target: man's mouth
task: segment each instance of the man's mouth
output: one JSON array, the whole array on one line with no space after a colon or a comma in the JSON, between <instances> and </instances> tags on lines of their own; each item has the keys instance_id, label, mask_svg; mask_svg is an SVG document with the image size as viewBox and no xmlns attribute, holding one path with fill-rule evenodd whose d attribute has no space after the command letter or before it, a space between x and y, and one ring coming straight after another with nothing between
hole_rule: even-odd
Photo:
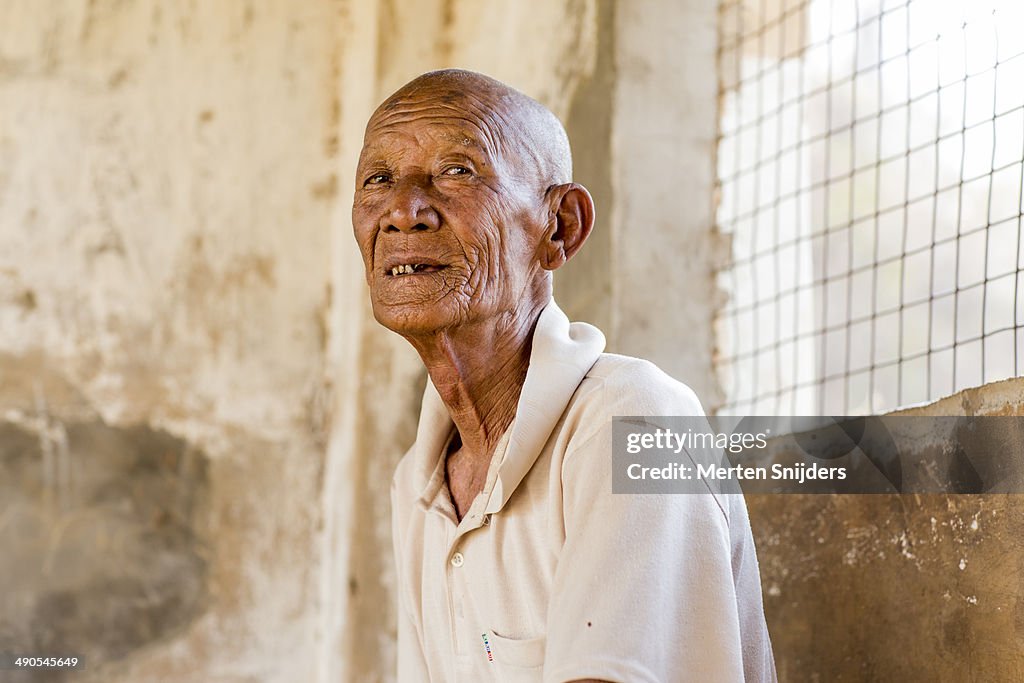
<instances>
[{"instance_id":1,"label":"man's mouth","mask_svg":"<svg viewBox=\"0 0 1024 683\"><path fill-rule=\"evenodd\" d=\"M436 272L444 268L444 266L429 264L400 264L392 267L388 273L389 275L394 277L398 276L409 275L420 273Z\"/></svg>"}]
</instances>

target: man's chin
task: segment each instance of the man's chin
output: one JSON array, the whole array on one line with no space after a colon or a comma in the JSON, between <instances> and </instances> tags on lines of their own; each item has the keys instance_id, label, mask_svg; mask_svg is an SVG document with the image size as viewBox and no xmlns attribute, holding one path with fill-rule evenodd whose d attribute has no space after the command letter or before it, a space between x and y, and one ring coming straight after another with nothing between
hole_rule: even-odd
<instances>
[{"instance_id":1,"label":"man's chin","mask_svg":"<svg viewBox=\"0 0 1024 683\"><path fill-rule=\"evenodd\" d=\"M374 301L372 305L373 314L378 323L394 332L403 336L418 336L430 334L443 328L451 326L452 322L443 307L436 304L386 304Z\"/></svg>"}]
</instances>

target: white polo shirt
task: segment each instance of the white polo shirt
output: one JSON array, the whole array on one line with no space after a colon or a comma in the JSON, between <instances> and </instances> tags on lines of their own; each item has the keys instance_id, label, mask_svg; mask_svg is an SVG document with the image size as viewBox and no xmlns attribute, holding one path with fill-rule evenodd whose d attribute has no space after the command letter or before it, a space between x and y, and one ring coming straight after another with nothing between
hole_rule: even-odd
<instances>
[{"instance_id":1,"label":"white polo shirt","mask_svg":"<svg viewBox=\"0 0 1024 683\"><path fill-rule=\"evenodd\" d=\"M446 486L444 454L455 427L431 382L427 383L415 444L400 462L392 486L393 532L399 592L398 683L496 681L561 683L586 677L628 683L776 681L775 667L764 617L757 561L743 497L720 494L632 495L612 493L611 418L617 415L703 415L695 393L644 360L602 353L606 340L594 326L570 322L552 300L541 314L535 330L528 372L513 422L496 447L483 489L459 523Z\"/></svg>"}]
</instances>

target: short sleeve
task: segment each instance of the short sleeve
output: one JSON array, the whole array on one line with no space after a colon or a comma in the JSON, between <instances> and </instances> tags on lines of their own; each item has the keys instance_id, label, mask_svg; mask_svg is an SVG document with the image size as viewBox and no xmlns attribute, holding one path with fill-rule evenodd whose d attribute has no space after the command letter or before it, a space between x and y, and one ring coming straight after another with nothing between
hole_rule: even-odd
<instances>
[{"instance_id":1,"label":"short sleeve","mask_svg":"<svg viewBox=\"0 0 1024 683\"><path fill-rule=\"evenodd\" d=\"M730 529L728 496L705 494L613 494L611 482L610 425L568 452L562 466L565 540L556 569L549 608L547 653L543 681L557 683L584 678L626 682L745 681L743 623L749 619L740 606L734 572L735 533ZM766 655L770 668L761 674L748 668L746 680L775 680L770 649ZM760 603L759 582L754 561L758 619L767 640Z\"/></svg>"}]
</instances>

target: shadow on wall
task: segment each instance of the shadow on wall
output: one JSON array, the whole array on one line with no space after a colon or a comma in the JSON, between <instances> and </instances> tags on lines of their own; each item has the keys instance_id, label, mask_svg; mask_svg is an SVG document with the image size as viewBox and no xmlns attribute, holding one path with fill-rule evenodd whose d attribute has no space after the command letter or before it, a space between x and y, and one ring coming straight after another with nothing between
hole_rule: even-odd
<instances>
[{"instance_id":1,"label":"shadow on wall","mask_svg":"<svg viewBox=\"0 0 1024 683\"><path fill-rule=\"evenodd\" d=\"M182 440L144 425L118 429L99 421L61 422L51 417L8 411L0 422L0 572L4 589L0 596L0 651L84 657L86 664L120 659L146 644L178 632L201 613L205 595L206 559L194 526L208 494L207 458ZM75 672L45 671L5 671L5 682L72 680Z\"/></svg>"}]
</instances>

